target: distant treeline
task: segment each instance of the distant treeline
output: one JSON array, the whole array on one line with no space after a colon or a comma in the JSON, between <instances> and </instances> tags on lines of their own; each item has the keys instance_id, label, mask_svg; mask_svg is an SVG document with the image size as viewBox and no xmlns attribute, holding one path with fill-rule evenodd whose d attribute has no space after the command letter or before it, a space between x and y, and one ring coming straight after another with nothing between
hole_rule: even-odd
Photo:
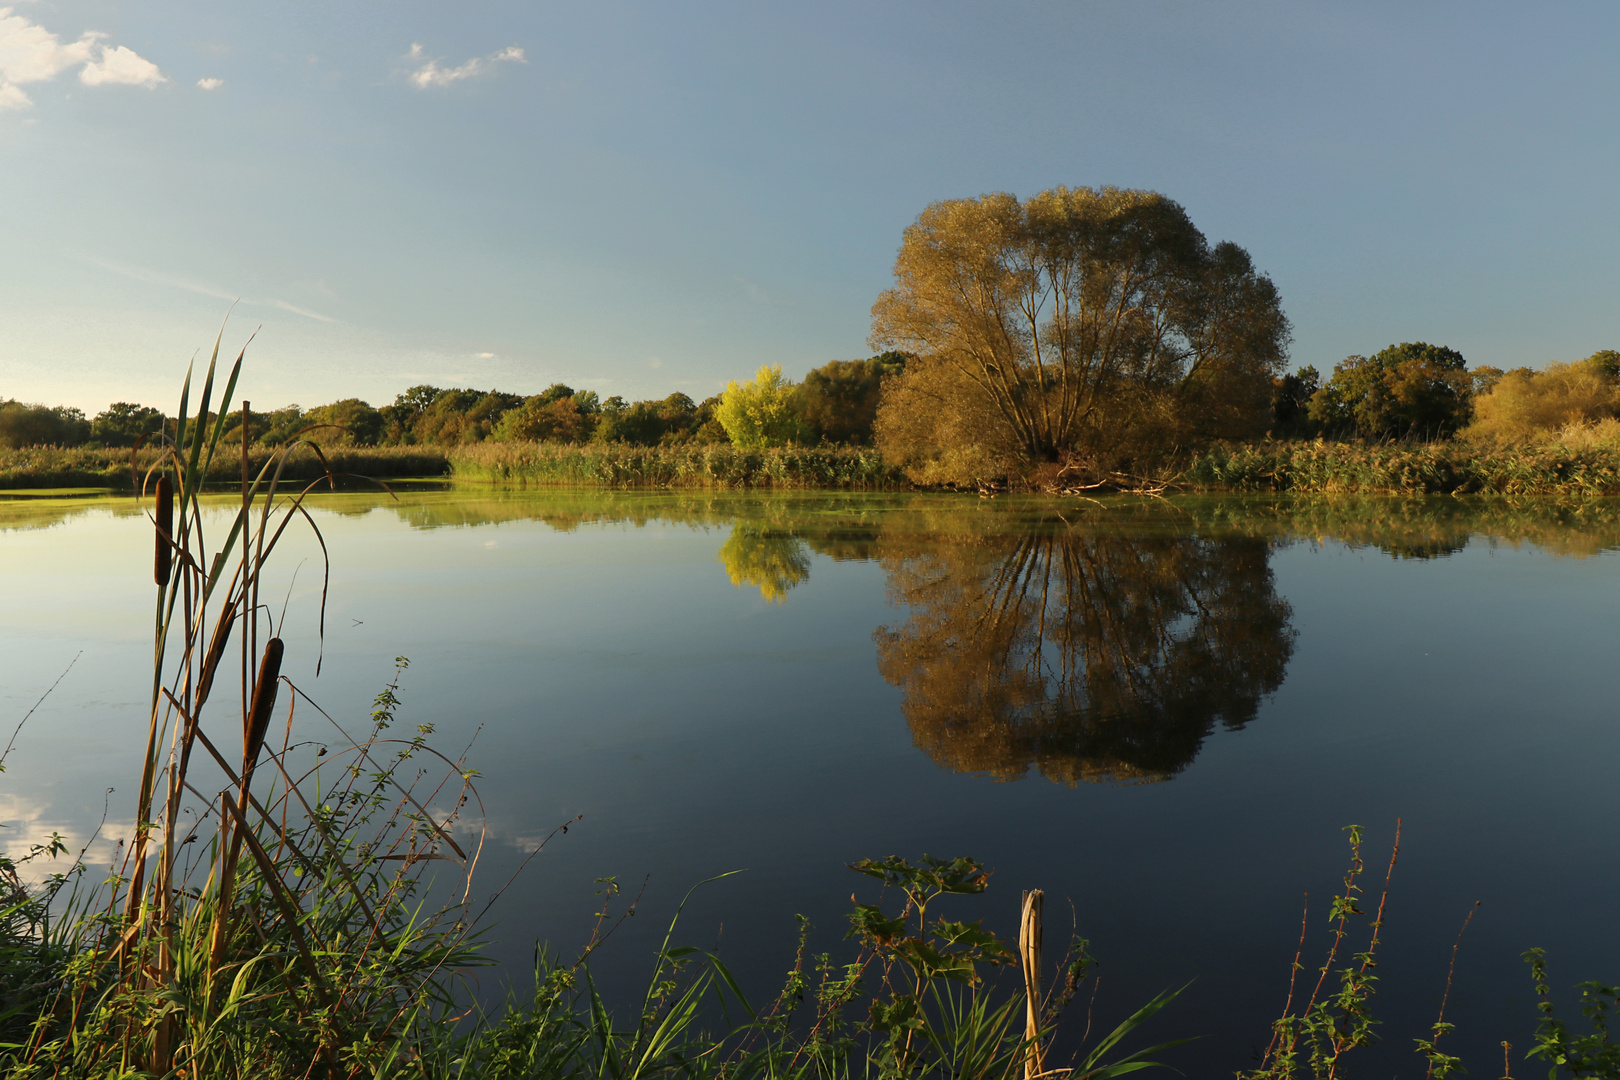
<instances>
[{"instance_id":1,"label":"distant treeline","mask_svg":"<svg viewBox=\"0 0 1620 1080\"><path fill-rule=\"evenodd\" d=\"M1470 369L1461 354L1449 348L1421 342L1392 345L1371 356L1352 356L1337 364L1326 383L1313 366L1276 378L1272 401L1272 435L1277 438L1306 437L1437 440L1460 434L1470 441L1496 444L1529 442L1573 424L1595 423L1620 417L1620 352L1604 349L1577 363L1554 363L1539 371L1524 366L1507 371L1484 364Z\"/></svg>"},{"instance_id":2,"label":"distant treeline","mask_svg":"<svg viewBox=\"0 0 1620 1080\"><path fill-rule=\"evenodd\" d=\"M455 475L485 481L616 486L1005 486L1062 491L1156 476L1186 490L1404 491L1507 493L1620 491L1620 352L1605 349L1581 361L1509 370L1469 365L1451 348L1417 341L1346 359L1325 379L1312 367L1269 378L1269 396L1223 438L1124 425L1117 440L1077 444L1048 458L1017 456L977 423L963 423L960 441L928 451L910 428L949 412L951 400L934 401L917 373L938 362L899 352L825 364L794 384L772 366L700 403L681 393L632 403L557 383L536 396L416 385L380 408L352 398L308 409L297 406L249 414L248 438L256 455L301 438L348 454L349 470L374 475ZM118 483L129 467L124 449L174 424L154 408L118 402L91 419L73 409L0 400L0 447L16 451L0 462L0 487ZM240 445L241 414L226 417L225 442Z\"/></svg>"},{"instance_id":3,"label":"distant treeline","mask_svg":"<svg viewBox=\"0 0 1620 1080\"><path fill-rule=\"evenodd\" d=\"M354 397L307 409L297 405L249 414L249 443L272 448L299 437L334 446L399 446L452 447L484 442L618 443L641 446L731 443L746 445L725 424L725 394L697 402L681 391L662 399L631 402L558 383L535 395L417 385L398 395L392 403L377 407ZM906 356L889 352L867 360L833 361L810 372L801 384L779 382L792 426L780 443L869 445L883 377L903 369ZM0 397L0 449L38 446L108 448L132 446L143 437L174 428L174 419L151 407L118 401L91 419L76 408L23 403ZM738 408L750 387L729 387L736 422L747 424L749 417ZM239 444L241 421L235 414L227 417L224 440Z\"/></svg>"}]
</instances>

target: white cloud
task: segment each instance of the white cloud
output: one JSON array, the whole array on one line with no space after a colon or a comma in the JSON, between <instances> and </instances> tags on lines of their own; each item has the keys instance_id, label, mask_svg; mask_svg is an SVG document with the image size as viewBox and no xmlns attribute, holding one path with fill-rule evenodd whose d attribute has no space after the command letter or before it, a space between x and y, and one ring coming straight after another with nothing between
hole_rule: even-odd
<instances>
[{"instance_id":1,"label":"white cloud","mask_svg":"<svg viewBox=\"0 0 1620 1080\"><path fill-rule=\"evenodd\" d=\"M420 65L409 76L411 82L421 89L449 85L455 82L488 74L492 72L496 65L506 62L526 63L524 49L514 45L483 57L474 57L458 67L441 68L436 60L425 57L423 46L418 43L412 45L406 58Z\"/></svg>"},{"instance_id":2,"label":"white cloud","mask_svg":"<svg viewBox=\"0 0 1620 1080\"><path fill-rule=\"evenodd\" d=\"M198 79L196 86L201 89L207 91L211 91L217 89L223 85L224 80L214 77L206 77Z\"/></svg>"},{"instance_id":3,"label":"white cloud","mask_svg":"<svg viewBox=\"0 0 1620 1080\"><path fill-rule=\"evenodd\" d=\"M0 82L10 85L52 80L63 70L76 64L89 62L100 34L86 33L76 42L65 45L53 34L22 16L15 14L11 7L0 8Z\"/></svg>"},{"instance_id":4,"label":"white cloud","mask_svg":"<svg viewBox=\"0 0 1620 1080\"><path fill-rule=\"evenodd\" d=\"M142 282L176 288L221 300L234 301L240 299L237 295L215 287L178 276L143 267L126 265L92 256L75 256L89 265Z\"/></svg>"},{"instance_id":5,"label":"white cloud","mask_svg":"<svg viewBox=\"0 0 1620 1080\"><path fill-rule=\"evenodd\" d=\"M100 59L86 65L80 72L80 81L86 85L93 86L108 84L152 87L168 81L157 66L123 45L110 49L102 48Z\"/></svg>"},{"instance_id":6,"label":"white cloud","mask_svg":"<svg viewBox=\"0 0 1620 1080\"><path fill-rule=\"evenodd\" d=\"M14 85L6 83L0 83L0 112L26 109L32 107L33 102L23 91Z\"/></svg>"},{"instance_id":7,"label":"white cloud","mask_svg":"<svg viewBox=\"0 0 1620 1080\"><path fill-rule=\"evenodd\" d=\"M158 67L125 46L107 47L101 43L106 34L88 30L76 41L64 44L56 35L8 7L0 7L0 112L30 108L34 102L19 88L22 84L50 81L69 68L82 64L79 80L86 85L135 85L154 86L167 80Z\"/></svg>"}]
</instances>

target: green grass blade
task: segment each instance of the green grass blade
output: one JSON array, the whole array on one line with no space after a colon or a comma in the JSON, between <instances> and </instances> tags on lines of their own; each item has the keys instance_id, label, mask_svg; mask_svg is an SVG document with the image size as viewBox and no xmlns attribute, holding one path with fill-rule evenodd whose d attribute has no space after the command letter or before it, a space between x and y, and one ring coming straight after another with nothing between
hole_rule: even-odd
<instances>
[{"instance_id":1,"label":"green grass blade","mask_svg":"<svg viewBox=\"0 0 1620 1080\"><path fill-rule=\"evenodd\" d=\"M241 368L245 355L245 349L252 340L251 335L249 341L245 343L230 371L226 386L221 396L216 420L211 433L203 463L202 472L205 477L212 463L216 449L223 435ZM246 438L245 428L242 437Z\"/></svg>"},{"instance_id":2,"label":"green grass blade","mask_svg":"<svg viewBox=\"0 0 1620 1080\"><path fill-rule=\"evenodd\" d=\"M200 437L207 419L220 344L222 340L224 325L222 324L210 357L198 406L196 421L190 442L186 468L187 492L194 490L196 481L200 479L198 475L198 468L203 441Z\"/></svg>"},{"instance_id":3,"label":"green grass blade","mask_svg":"<svg viewBox=\"0 0 1620 1080\"><path fill-rule=\"evenodd\" d=\"M189 363L183 385L176 422L175 444L178 448L184 446L188 419L188 406L191 382L194 364L194 360Z\"/></svg>"},{"instance_id":4,"label":"green grass blade","mask_svg":"<svg viewBox=\"0 0 1620 1080\"><path fill-rule=\"evenodd\" d=\"M1106 1066L1099 1066L1100 1059L1125 1037L1181 994L1191 982L1179 988L1162 992L1124 1020L1093 1048L1080 1066L1079 1075L1083 1077L1106 1077L1120 1074L1116 1070L1128 1064L1134 1068L1153 1067L1156 1063L1142 1060L1147 1056L1194 1040L1182 1039L1158 1044L1131 1054Z\"/></svg>"}]
</instances>

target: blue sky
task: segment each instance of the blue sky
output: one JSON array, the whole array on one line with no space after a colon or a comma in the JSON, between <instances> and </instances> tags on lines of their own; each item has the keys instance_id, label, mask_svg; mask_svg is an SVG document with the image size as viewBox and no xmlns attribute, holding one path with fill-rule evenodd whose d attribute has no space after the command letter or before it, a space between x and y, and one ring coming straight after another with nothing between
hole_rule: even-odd
<instances>
[{"instance_id":1,"label":"blue sky","mask_svg":"<svg viewBox=\"0 0 1620 1080\"><path fill-rule=\"evenodd\" d=\"M1292 360L1326 369L1343 356L1417 338L1457 347L1473 364L1536 365L1620 344L1620 6L1607 3L1163 3L1159 2L746 4L466 2L203 3L40 0L0 8L0 396L99 409L118 398L171 407L187 358L207 346L233 299L227 346L259 327L243 388L259 407L359 396L381 405L415 382L536 392L555 380L633 398L684 390L698 399L770 362L796 377L827 360L868 355L869 306L887 282L902 230L930 201L1000 190L1026 195L1058 184L1151 187L1179 200L1211 240L1236 240L1276 282L1295 329Z\"/></svg>"}]
</instances>

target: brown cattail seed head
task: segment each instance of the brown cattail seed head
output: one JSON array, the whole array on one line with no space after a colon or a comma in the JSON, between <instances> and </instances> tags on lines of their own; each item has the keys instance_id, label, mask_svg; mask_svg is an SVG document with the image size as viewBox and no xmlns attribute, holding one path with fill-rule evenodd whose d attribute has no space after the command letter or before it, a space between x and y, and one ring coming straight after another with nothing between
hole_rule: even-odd
<instances>
[{"instance_id":1,"label":"brown cattail seed head","mask_svg":"<svg viewBox=\"0 0 1620 1080\"><path fill-rule=\"evenodd\" d=\"M160 476L157 481L154 518L156 523L154 570L154 581L159 587L167 586L170 580L172 562L173 490L171 482L167 476Z\"/></svg>"},{"instance_id":2,"label":"brown cattail seed head","mask_svg":"<svg viewBox=\"0 0 1620 1080\"><path fill-rule=\"evenodd\" d=\"M268 728L271 713L274 708L278 690L279 671L283 655L283 641L278 638L271 638L266 645L244 731L244 773L250 771L257 758Z\"/></svg>"},{"instance_id":3,"label":"brown cattail seed head","mask_svg":"<svg viewBox=\"0 0 1620 1080\"><path fill-rule=\"evenodd\" d=\"M221 616L207 652L199 679L194 709L199 709L208 697L214 677L220 663L235 620L228 611Z\"/></svg>"}]
</instances>

